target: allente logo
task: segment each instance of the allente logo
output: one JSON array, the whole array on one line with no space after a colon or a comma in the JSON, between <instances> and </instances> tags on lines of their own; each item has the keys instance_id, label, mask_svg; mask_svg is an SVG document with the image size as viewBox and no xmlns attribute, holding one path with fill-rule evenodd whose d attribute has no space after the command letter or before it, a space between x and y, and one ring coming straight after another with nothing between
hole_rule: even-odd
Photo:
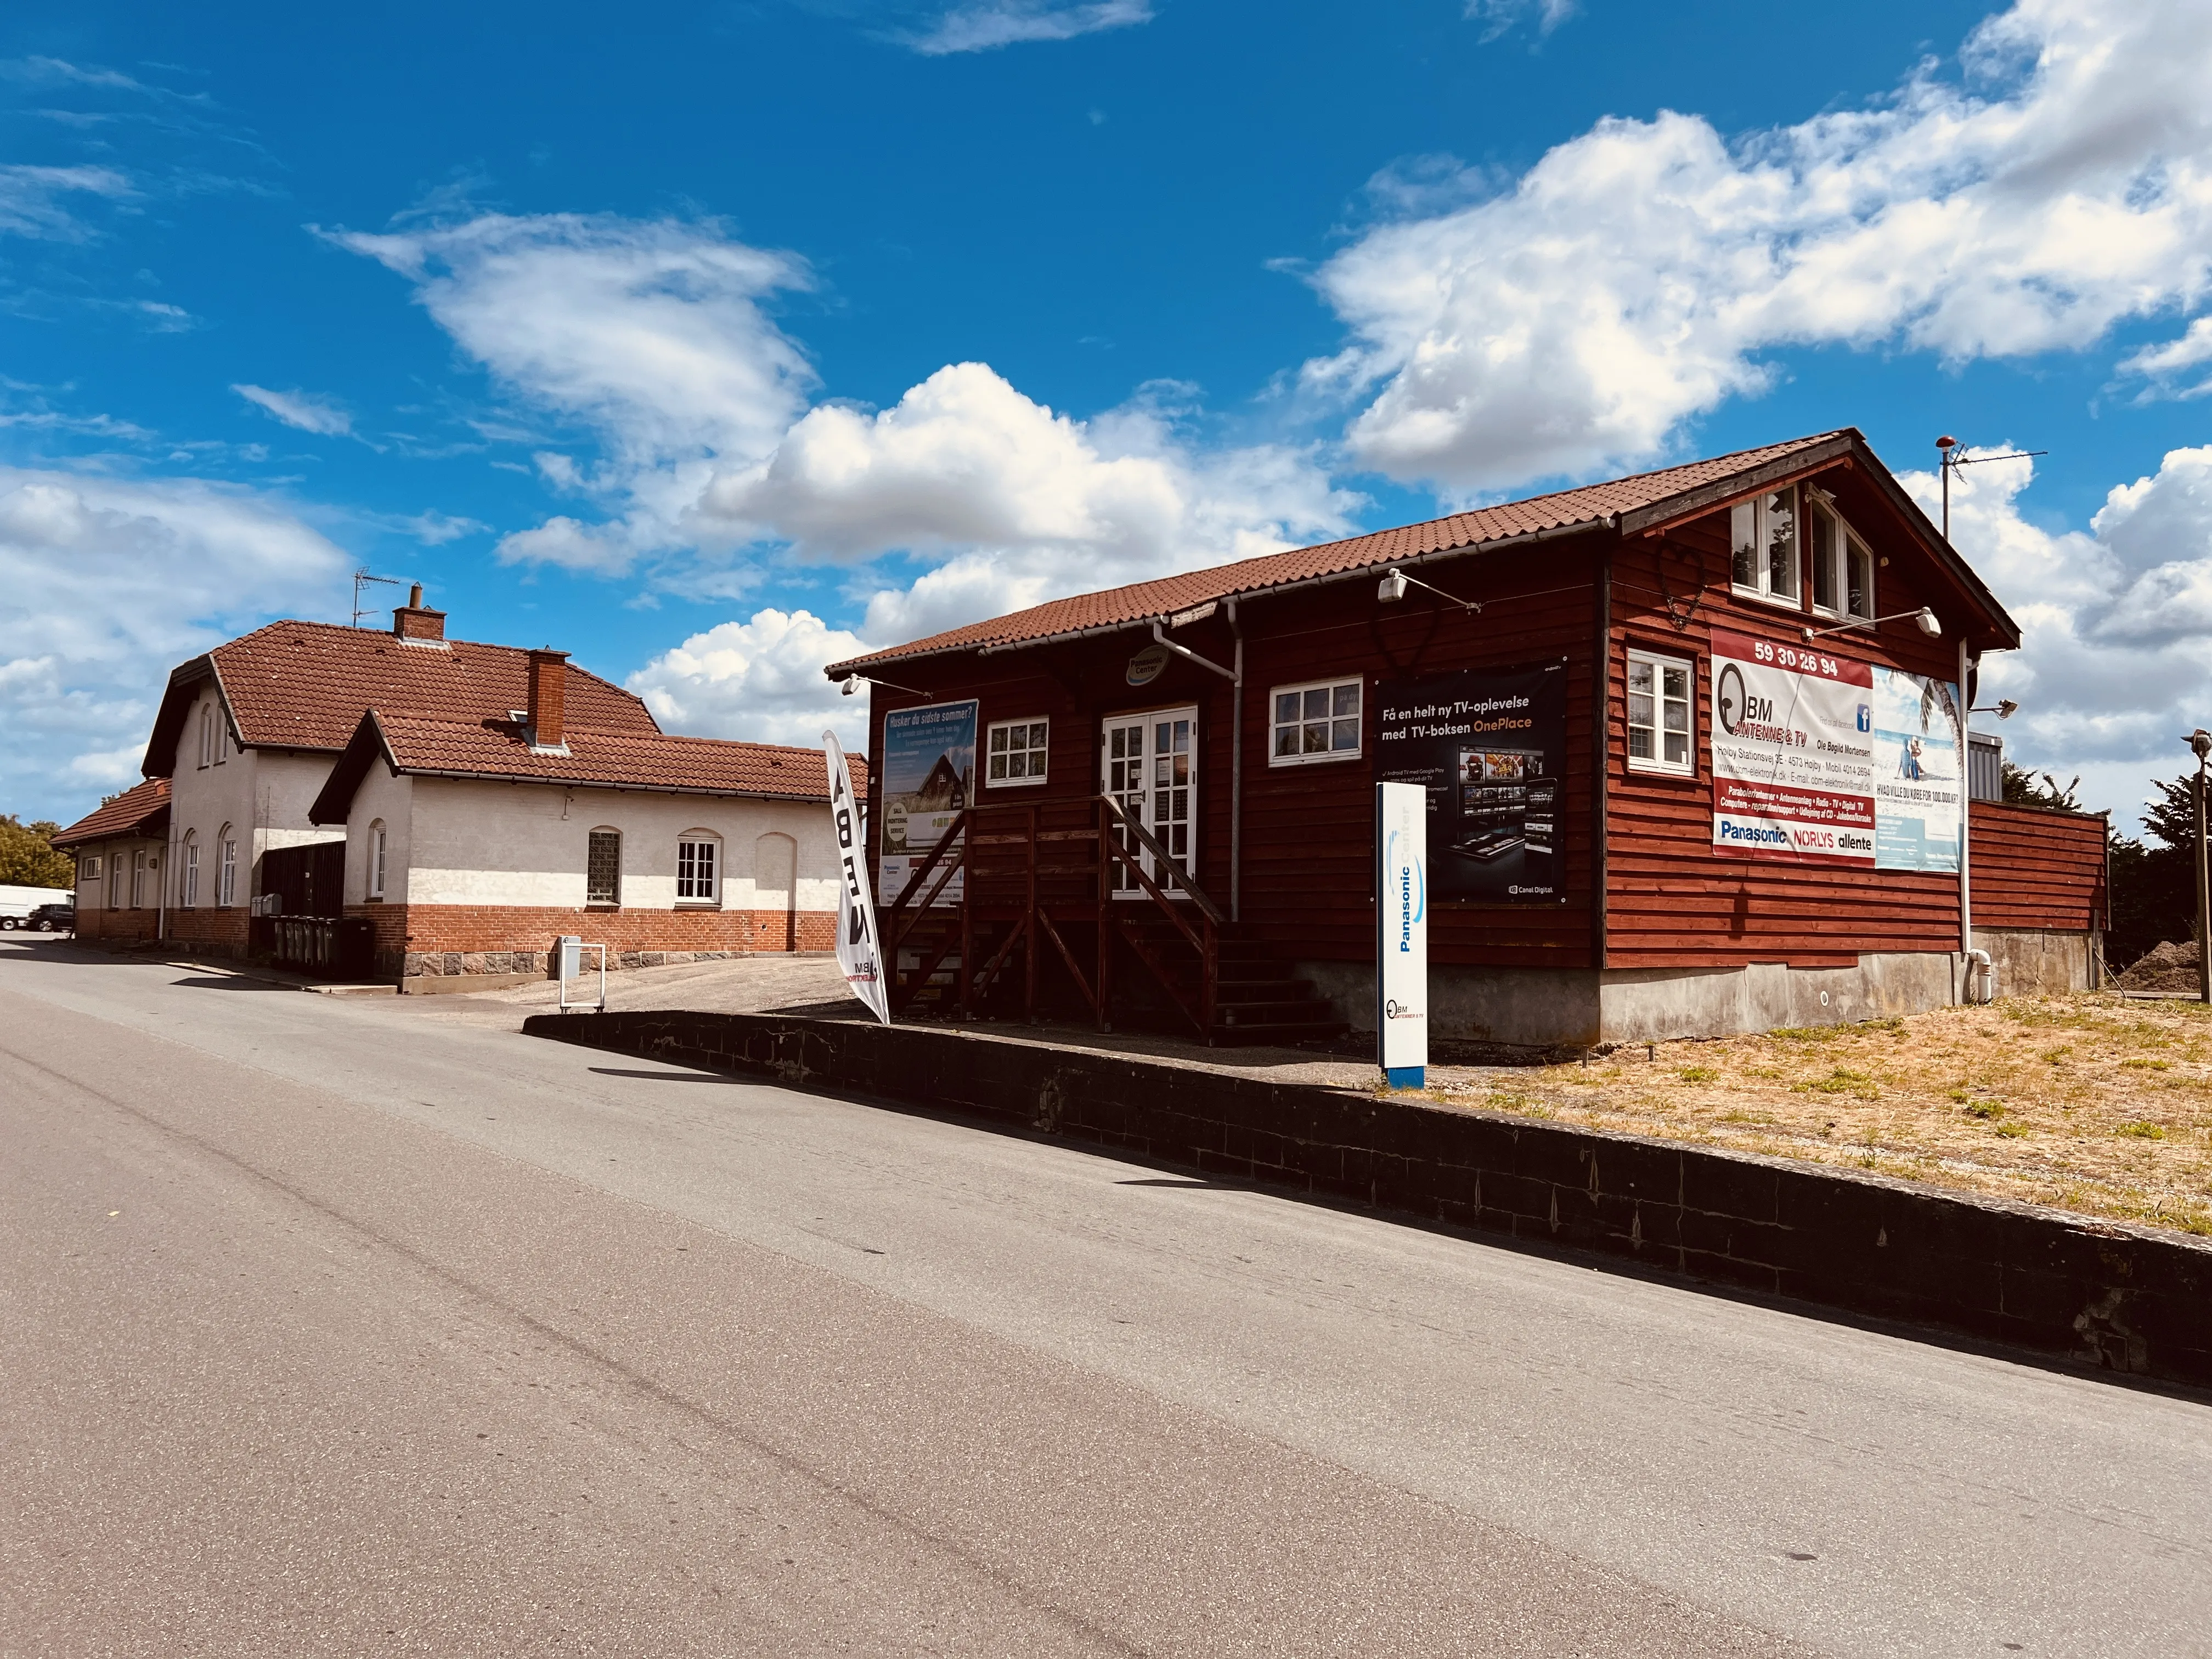
<instances>
[{"instance_id":1,"label":"allente logo","mask_svg":"<svg viewBox=\"0 0 2212 1659\"><path fill-rule=\"evenodd\" d=\"M1740 668L1732 663L1723 669L1715 696L1720 724L1733 736L1746 721L1770 724L1773 719L1772 699L1755 696L1747 692Z\"/></svg>"}]
</instances>

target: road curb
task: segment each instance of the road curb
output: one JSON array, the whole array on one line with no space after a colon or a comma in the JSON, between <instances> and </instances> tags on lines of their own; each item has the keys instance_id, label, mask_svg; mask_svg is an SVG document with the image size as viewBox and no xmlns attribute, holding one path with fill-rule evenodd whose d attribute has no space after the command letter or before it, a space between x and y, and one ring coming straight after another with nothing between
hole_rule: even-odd
<instances>
[{"instance_id":1,"label":"road curb","mask_svg":"<svg viewBox=\"0 0 2212 1659\"><path fill-rule=\"evenodd\" d=\"M1633 1262L1650 1271L1912 1324L2162 1382L2212 1387L2212 1242L2004 1200L1940 1192L1881 1176L1425 1103L1372 1097L1311 1085L1281 1084L1135 1057L1037 1047L975 1032L750 1014L629 1012L528 1017L526 1034L710 1070L855 1091L991 1119L1212 1174Z\"/></svg>"}]
</instances>

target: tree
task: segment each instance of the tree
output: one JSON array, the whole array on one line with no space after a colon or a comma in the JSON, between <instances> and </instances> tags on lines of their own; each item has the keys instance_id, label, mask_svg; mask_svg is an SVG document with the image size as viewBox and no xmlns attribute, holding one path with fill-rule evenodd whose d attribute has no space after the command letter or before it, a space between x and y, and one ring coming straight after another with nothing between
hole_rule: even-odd
<instances>
[{"instance_id":1,"label":"tree","mask_svg":"<svg viewBox=\"0 0 2212 1659\"><path fill-rule=\"evenodd\" d=\"M37 821L26 827L13 815L0 815L0 884L54 888L72 888L76 881L74 859L52 847L52 837L59 832L60 825L50 821Z\"/></svg>"},{"instance_id":2,"label":"tree","mask_svg":"<svg viewBox=\"0 0 2212 1659\"><path fill-rule=\"evenodd\" d=\"M2118 968L2131 963L2159 943L2193 939L2196 907L2195 873L2196 776L2193 772L2172 781L2156 781L2157 795L2142 817L2150 844L2112 833L2110 846L2112 923L2106 942L2106 958Z\"/></svg>"},{"instance_id":3,"label":"tree","mask_svg":"<svg viewBox=\"0 0 2212 1659\"><path fill-rule=\"evenodd\" d=\"M2002 798L2005 804L2073 811L2081 811L2076 793L2081 780L2078 775L2062 789L2052 774L2045 772L2039 776L2007 761L2002 763Z\"/></svg>"}]
</instances>

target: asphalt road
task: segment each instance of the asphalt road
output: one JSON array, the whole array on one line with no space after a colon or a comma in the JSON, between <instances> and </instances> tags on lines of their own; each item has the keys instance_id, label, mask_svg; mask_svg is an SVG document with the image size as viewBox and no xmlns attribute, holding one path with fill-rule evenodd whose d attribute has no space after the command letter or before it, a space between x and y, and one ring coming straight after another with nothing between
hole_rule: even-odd
<instances>
[{"instance_id":1,"label":"asphalt road","mask_svg":"<svg viewBox=\"0 0 2212 1659\"><path fill-rule=\"evenodd\" d=\"M1086 1653L1254 1654L2212 1653L2212 1407L1504 1250L963 1126L527 1040L463 999L337 1000L11 939L0 957L0 1655Z\"/></svg>"}]
</instances>

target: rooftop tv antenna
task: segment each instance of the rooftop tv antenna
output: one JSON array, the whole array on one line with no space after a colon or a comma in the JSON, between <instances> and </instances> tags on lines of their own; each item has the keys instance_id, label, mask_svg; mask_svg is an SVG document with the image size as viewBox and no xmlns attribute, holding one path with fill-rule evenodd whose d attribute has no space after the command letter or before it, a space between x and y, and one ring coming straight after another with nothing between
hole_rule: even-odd
<instances>
[{"instance_id":1,"label":"rooftop tv antenna","mask_svg":"<svg viewBox=\"0 0 2212 1659\"><path fill-rule=\"evenodd\" d=\"M1985 456L1968 456L1961 453L1956 439L1946 434L1935 441L1939 452L1942 478L1942 539L1949 543L1950 483L1953 471L1966 465L2027 459L2048 454L2046 450L2023 452L2012 451Z\"/></svg>"},{"instance_id":2,"label":"rooftop tv antenna","mask_svg":"<svg viewBox=\"0 0 2212 1659\"><path fill-rule=\"evenodd\" d=\"M363 589L367 585L378 584L404 586L409 585L409 579L392 578L374 574L365 567L353 573L352 627L359 628L363 617L371 612L362 605Z\"/></svg>"}]
</instances>

